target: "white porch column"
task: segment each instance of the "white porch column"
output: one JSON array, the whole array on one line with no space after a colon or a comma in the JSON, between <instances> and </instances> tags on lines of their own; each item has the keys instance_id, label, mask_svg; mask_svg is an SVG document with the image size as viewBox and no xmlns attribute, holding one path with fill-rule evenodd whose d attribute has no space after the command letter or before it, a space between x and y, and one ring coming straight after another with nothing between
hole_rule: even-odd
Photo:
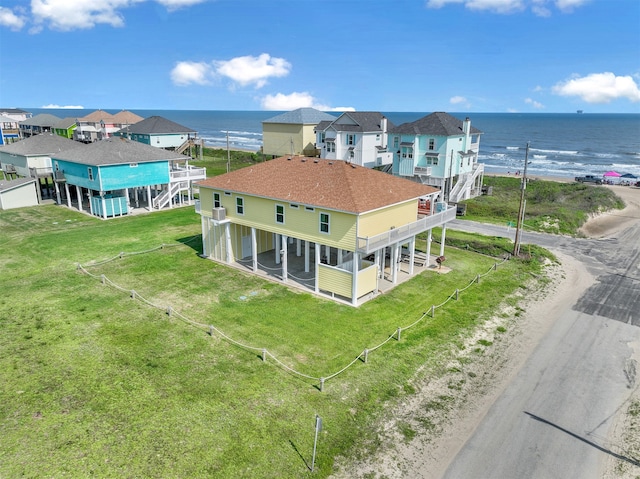
<instances>
[{"instance_id":1,"label":"white porch column","mask_svg":"<svg viewBox=\"0 0 640 479\"><path fill-rule=\"evenodd\" d=\"M232 247L230 231L230 227L231 223L227 222L226 224L225 222L225 230L226 252L226 261L229 265L232 261Z\"/></svg>"},{"instance_id":2,"label":"white porch column","mask_svg":"<svg viewBox=\"0 0 640 479\"><path fill-rule=\"evenodd\" d=\"M304 271L307 273L309 272L310 268L309 269L310 263L309 261L310 257L310 242L305 240L305 248L304 267L305 267Z\"/></svg>"},{"instance_id":3,"label":"white porch column","mask_svg":"<svg viewBox=\"0 0 640 479\"><path fill-rule=\"evenodd\" d=\"M103 218L106 219L107 217L106 204L104 196L104 192L100 192L101 203L102 213Z\"/></svg>"},{"instance_id":4,"label":"white porch column","mask_svg":"<svg viewBox=\"0 0 640 479\"><path fill-rule=\"evenodd\" d=\"M252 264L253 272L257 272L258 268L258 259L257 246L256 231L255 227L252 227L251 230L252 253Z\"/></svg>"},{"instance_id":5,"label":"white porch column","mask_svg":"<svg viewBox=\"0 0 640 479\"><path fill-rule=\"evenodd\" d=\"M413 236L410 241L409 244L410 253L409 254L409 274L412 275L414 274L414 270L415 248L415 236Z\"/></svg>"},{"instance_id":6,"label":"white porch column","mask_svg":"<svg viewBox=\"0 0 640 479\"><path fill-rule=\"evenodd\" d=\"M65 183L65 190L67 201L67 205L70 209L72 207L71 203L70 194L69 188L67 183Z\"/></svg>"},{"instance_id":7,"label":"white porch column","mask_svg":"<svg viewBox=\"0 0 640 479\"><path fill-rule=\"evenodd\" d=\"M78 202L78 211L82 211L82 194L81 189L77 184L76 186L76 191Z\"/></svg>"},{"instance_id":8,"label":"white porch column","mask_svg":"<svg viewBox=\"0 0 640 479\"><path fill-rule=\"evenodd\" d=\"M325 245L325 255L327 259L327 264L331 264L331 248L329 245Z\"/></svg>"},{"instance_id":9,"label":"white porch column","mask_svg":"<svg viewBox=\"0 0 640 479\"><path fill-rule=\"evenodd\" d=\"M129 188L125 188L125 192L126 202L127 211L129 211L130 207L130 201L129 192ZM122 214L121 215L122 217Z\"/></svg>"},{"instance_id":10,"label":"white porch column","mask_svg":"<svg viewBox=\"0 0 640 479\"><path fill-rule=\"evenodd\" d=\"M444 254L445 241L446 233L446 224L443 224L442 229L442 235L440 249L440 256L443 256Z\"/></svg>"},{"instance_id":11,"label":"white porch column","mask_svg":"<svg viewBox=\"0 0 640 479\"><path fill-rule=\"evenodd\" d=\"M281 244L281 237L279 234L275 234L275 262L276 264L280 264L281 260L280 256Z\"/></svg>"},{"instance_id":12,"label":"white porch column","mask_svg":"<svg viewBox=\"0 0 640 479\"><path fill-rule=\"evenodd\" d=\"M147 187L147 196L148 210L151 211L152 209L151 189L151 187L149 184Z\"/></svg>"},{"instance_id":13,"label":"white porch column","mask_svg":"<svg viewBox=\"0 0 640 479\"><path fill-rule=\"evenodd\" d=\"M337 251L337 266L341 266L343 261L343 250L340 248L338 248Z\"/></svg>"},{"instance_id":14,"label":"white porch column","mask_svg":"<svg viewBox=\"0 0 640 479\"><path fill-rule=\"evenodd\" d=\"M92 199L92 190L89 190L88 192L88 196L90 213L91 215L95 215L94 214Z\"/></svg>"},{"instance_id":15,"label":"white porch column","mask_svg":"<svg viewBox=\"0 0 640 479\"><path fill-rule=\"evenodd\" d=\"M317 243L315 243L315 292L319 294L319 275L320 255L320 251L321 245Z\"/></svg>"},{"instance_id":16,"label":"white porch column","mask_svg":"<svg viewBox=\"0 0 640 479\"><path fill-rule=\"evenodd\" d=\"M432 239L432 229L429 229L428 232L426 243L426 266L428 267L430 264L431 247Z\"/></svg>"},{"instance_id":17,"label":"white porch column","mask_svg":"<svg viewBox=\"0 0 640 479\"><path fill-rule=\"evenodd\" d=\"M353 253L352 270L352 304L357 307L358 275L358 269L359 257L358 253L354 251Z\"/></svg>"},{"instance_id":18,"label":"white porch column","mask_svg":"<svg viewBox=\"0 0 640 479\"><path fill-rule=\"evenodd\" d=\"M287 277L288 273L287 269L288 263L287 258L288 260L288 245L287 236L283 234L282 249L282 276L283 282L287 283Z\"/></svg>"},{"instance_id":19,"label":"white porch column","mask_svg":"<svg viewBox=\"0 0 640 479\"><path fill-rule=\"evenodd\" d=\"M298 238L296 238L296 256L299 257L300 257L302 253L301 250L301 240Z\"/></svg>"},{"instance_id":20,"label":"white porch column","mask_svg":"<svg viewBox=\"0 0 640 479\"><path fill-rule=\"evenodd\" d=\"M56 202L59 206L61 203L61 193L59 187L59 185L57 181L54 181L54 185L56 194Z\"/></svg>"},{"instance_id":21,"label":"white porch column","mask_svg":"<svg viewBox=\"0 0 640 479\"><path fill-rule=\"evenodd\" d=\"M392 278L392 282L393 284L397 284L398 271L398 256L399 246L397 243L392 246L391 257L391 262Z\"/></svg>"},{"instance_id":22,"label":"white porch column","mask_svg":"<svg viewBox=\"0 0 640 479\"><path fill-rule=\"evenodd\" d=\"M374 262L377 266L378 268L378 278L382 278L383 276L384 271L384 267L381 263L380 259L381 255L381 250L379 249L374 252Z\"/></svg>"}]
</instances>

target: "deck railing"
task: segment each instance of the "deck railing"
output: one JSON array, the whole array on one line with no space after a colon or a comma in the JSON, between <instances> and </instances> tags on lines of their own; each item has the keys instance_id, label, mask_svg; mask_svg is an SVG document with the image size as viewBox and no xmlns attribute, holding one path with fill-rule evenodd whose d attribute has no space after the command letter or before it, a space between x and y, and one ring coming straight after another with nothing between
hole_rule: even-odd
<instances>
[{"instance_id":1,"label":"deck railing","mask_svg":"<svg viewBox=\"0 0 640 479\"><path fill-rule=\"evenodd\" d=\"M456 218L456 207L448 207L445 211L421 218L416 221L374 236L368 237L357 237L357 252L365 254L369 254L383 247L392 245L404 240L407 240L414 236L427 230L444 224Z\"/></svg>"}]
</instances>

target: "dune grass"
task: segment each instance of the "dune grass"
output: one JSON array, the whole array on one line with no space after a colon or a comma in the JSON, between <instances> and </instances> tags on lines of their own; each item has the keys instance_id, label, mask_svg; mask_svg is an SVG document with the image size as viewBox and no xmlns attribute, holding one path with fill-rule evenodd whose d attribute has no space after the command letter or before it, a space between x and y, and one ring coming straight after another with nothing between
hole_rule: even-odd
<instances>
[{"instance_id":1,"label":"dune grass","mask_svg":"<svg viewBox=\"0 0 640 479\"><path fill-rule=\"evenodd\" d=\"M433 305L442 303L451 293L492 268L496 259L464 250L447 249L448 274L425 273L357 309L295 291L200 258L200 220L190 207L103 222L57 205L0 212L0 477L210 477L292 478L309 476L316 413L323 418L314 475L323 478L332 472L334 457L377 445L372 426L394 400L415 391L411 385L416 376L441 372L451 351L462 347L462 338L487 317L515 291L531 286L532 276L543 270L540 261L508 261L426 319L393 340L327 383L321 393L316 380L300 378L277 366L272 360L262 361L260 352L244 349L139 301L76 270L76 262L157 304L169 305L199 323L212 324L240 342L268 350L289 366L312 377L324 377L343 368L367 348L381 343L398 328L412 323ZM125 257L96 267L90 264L126 252L143 251L163 244L180 244L148 253Z\"/></svg>"},{"instance_id":2,"label":"dune grass","mask_svg":"<svg viewBox=\"0 0 640 479\"><path fill-rule=\"evenodd\" d=\"M531 231L576 235L579 227L583 225L590 215L613 209L622 209L625 205L609 188L579 183L564 183L552 181L530 179L527 184L525 195L526 202L524 222L524 227ZM497 177L485 176L484 185L492 187L492 196L482 196L465 201L467 205L466 219L500 224L510 223L516 224L519 210L521 193L521 179L512 177Z\"/></svg>"}]
</instances>

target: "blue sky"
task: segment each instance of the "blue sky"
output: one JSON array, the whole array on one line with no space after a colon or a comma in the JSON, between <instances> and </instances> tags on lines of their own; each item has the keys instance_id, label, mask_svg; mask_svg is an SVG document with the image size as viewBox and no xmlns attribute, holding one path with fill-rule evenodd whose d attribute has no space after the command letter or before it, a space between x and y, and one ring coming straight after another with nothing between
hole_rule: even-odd
<instances>
[{"instance_id":1,"label":"blue sky","mask_svg":"<svg viewBox=\"0 0 640 479\"><path fill-rule=\"evenodd\" d=\"M512 112L640 112L640 0L97 0L0 0L0 107L35 108L81 106L88 109L288 110L306 106L327 110Z\"/></svg>"}]
</instances>

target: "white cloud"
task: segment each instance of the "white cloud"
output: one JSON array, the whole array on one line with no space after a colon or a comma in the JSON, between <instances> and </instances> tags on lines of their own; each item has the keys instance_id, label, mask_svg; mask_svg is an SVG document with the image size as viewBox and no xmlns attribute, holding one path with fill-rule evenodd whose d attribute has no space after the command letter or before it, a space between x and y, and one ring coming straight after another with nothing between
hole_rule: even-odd
<instances>
[{"instance_id":1,"label":"white cloud","mask_svg":"<svg viewBox=\"0 0 640 479\"><path fill-rule=\"evenodd\" d=\"M467 98L463 96L454 96L450 98L449 102L453 105L462 105L466 107L470 107L471 105Z\"/></svg>"},{"instance_id":2,"label":"white cloud","mask_svg":"<svg viewBox=\"0 0 640 479\"><path fill-rule=\"evenodd\" d=\"M25 25L26 21L25 17L21 15L17 14L11 9L0 6L0 26L4 26L7 27L13 31L18 31Z\"/></svg>"},{"instance_id":3,"label":"white cloud","mask_svg":"<svg viewBox=\"0 0 640 479\"><path fill-rule=\"evenodd\" d=\"M264 110L287 111L305 107L309 107L324 111L355 111L355 108L351 107L332 107L319 103L312 95L307 92L294 92L287 95L282 93L278 93L274 95L269 94L262 98L261 105Z\"/></svg>"},{"instance_id":4,"label":"white cloud","mask_svg":"<svg viewBox=\"0 0 640 479\"><path fill-rule=\"evenodd\" d=\"M593 73L583 77L576 77L559 83L552 87L552 91L556 94L562 96L576 96L588 103L609 103L613 100L622 99L627 99L632 102L636 102L640 101L640 90L637 84L631 76L617 76L613 73L609 72Z\"/></svg>"},{"instance_id":5,"label":"white cloud","mask_svg":"<svg viewBox=\"0 0 640 479\"><path fill-rule=\"evenodd\" d=\"M526 98L524 101L525 103L530 105L537 109L541 109L545 106L541 103L537 101L530 98Z\"/></svg>"},{"instance_id":6,"label":"white cloud","mask_svg":"<svg viewBox=\"0 0 640 479\"><path fill-rule=\"evenodd\" d=\"M80 105L65 105L63 106L55 104L47 104L49 105L44 105L40 108L45 109L84 109L84 107Z\"/></svg>"},{"instance_id":7,"label":"white cloud","mask_svg":"<svg viewBox=\"0 0 640 479\"><path fill-rule=\"evenodd\" d=\"M180 86L186 86L192 84L206 85L210 84L210 80L214 73L213 67L209 64L204 62L181 61L176 63L170 74L173 83Z\"/></svg>"},{"instance_id":8,"label":"white cloud","mask_svg":"<svg viewBox=\"0 0 640 479\"><path fill-rule=\"evenodd\" d=\"M481 11L487 11L502 14L507 14L524 11L528 6L534 14L538 16L547 17L552 13L550 7L554 6L562 12L567 13L571 12L576 8L581 6L592 0L427 0L426 7L435 8L441 8L450 4L462 4L466 9Z\"/></svg>"},{"instance_id":9,"label":"white cloud","mask_svg":"<svg viewBox=\"0 0 640 479\"><path fill-rule=\"evenodd\" d=\"M260 88L265 85L268 79L272 77L282 77L288 75L291 69L291 64L282 58L271 57L268 53L263 53L257 57L251 56L246 56L238 57L225 61L213 61L217 74L227 77L243 86L253 84L256 88Z\"/></svg>"},{"instance_id":10,"label":"white cloud","mask_svg":"<svg viewBox=\"0 0 640 479\"><path fill-rule=\"evenodd\" d=\"M124 19L117 10L126 7L135 2L135 0L105 0L97 2L92 0L31 0L31 12L34 18L34 22L39 25L46 24L52 29L66 31L77 29L85 29L92 28L98 24L106 24L116 27L124 26Z\"/></svg>"},{"instance_id":11,"label":"white cloud","mask_svg":"<svg viewBox=\"0 0 640 479\"><path fill-rule=\"evenodd\" d=\"M31 0L31 20L33 25L30 29L30 33L36 33L42 30L45 26L53 30L68 31L79 29L90 29L99 24L105 24L114 27L120 27L124 25L124 17L121 11L125 9L147 1L154 1L171 11L205 2L206 0L79 0ZM9 10L0 8L0 25L4 25L1 10ZM26 17L22 18L23 26L26 21Z\"/></svg>"}]
</instances>

